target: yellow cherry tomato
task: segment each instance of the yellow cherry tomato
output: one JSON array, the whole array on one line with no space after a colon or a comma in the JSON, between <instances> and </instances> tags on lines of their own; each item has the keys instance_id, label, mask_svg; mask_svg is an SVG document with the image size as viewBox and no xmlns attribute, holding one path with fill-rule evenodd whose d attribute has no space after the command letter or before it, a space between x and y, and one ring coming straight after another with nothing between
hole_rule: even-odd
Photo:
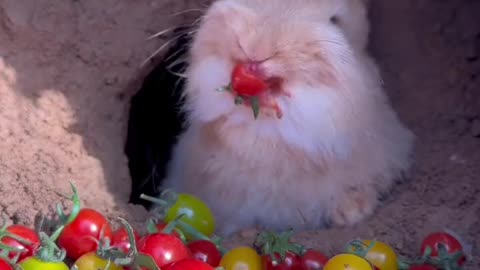
<instances>
[{"instance_id":1,"label":"yellow cherry tomato","mask_svg":"<svg viewBox=\"0 0 480 270\"><path fill-rule=\"evenodd\" d=\"M226 270L262 270L262 263L261 256L252 248L245 246L239 246L227 252L223 257L220 262L219 266L224 268Z\"/></svg>"},{"instance_id":2,"label":"yellow cherry tomato","mask_svg":"<svg viewBox=\"0 0 480 270\"><path fill-rule=\"evenodd\" d=\"M24 270L69 270L69 267L63 262L50 262L44 261L36 257L32 256L25 259L20 262L19 265Z\"/></svg>"},{"instance_id":3,"label":"yellow cherry tomato","mask_svg":"<svg viewBox=\"0 0 480 270\"><path fill-rule=\"evenodd\" d=\"M123 270L123 267L117 265L112 262L109 263L108 260L106 260L100 257L94 252L88 252L83 255L76 260L74 264L77 270L96 270L100 269L105 270ZM108 262L109 264L107 269L107 266Z\"/></svg>"},{"instance_id":4,"label":"yellow cherry tomato","mask_svg":"<svg viewBox=\"0 0 480 270\"><path fill-rule=\"evenodd\" d=\"M339 254L334 256L328 260L326 264L324 265L323 270L374 270L373 266L365 259L356 255L343 253L344 254Z\"/></svg>"},{"instance_id":5,"label":"yellow cherry tomato","mask_svg":"<svg viewBox=\"0 0 480 270\"><path fill-rule=\"evenodd\" d=\"M380 270L398 270L397 256L393 249L388 245L384 243L379 241L365 240L358 241L363 244L361 248L366 250L372 245L371 247L363 257L369 261ZM357 250L356 246L349 245L349 250L355 252L355 255Z\"/></svg>"}]
</instances>

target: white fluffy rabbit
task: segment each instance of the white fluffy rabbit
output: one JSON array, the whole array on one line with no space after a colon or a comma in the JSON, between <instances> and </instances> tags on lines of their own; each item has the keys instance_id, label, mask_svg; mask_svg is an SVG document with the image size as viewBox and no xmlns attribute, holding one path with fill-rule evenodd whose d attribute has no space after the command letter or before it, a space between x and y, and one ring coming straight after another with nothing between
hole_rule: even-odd
<instances>
[{"instance_id":1,"label":"white fluffy rabbit","mask_svg":"<svg viewBox=\"0 0 480 270\"><path fill-rule=\"evenodd\" d=\"M184 109L188 112L188 129L180 136L163 187L196 195L210 206L216 218L219 233L226 235L251 226L280 230L290 227L297 229L318 229L330 224L341 226L353 225L372 214L378 205L380 195L389 191L393 185L410 168L414 136L400 121L392 108L382 87L382 83L376 64L366 52L369 30L365 0L220 0L213 3L203 17L190 48ZM249 105L234 105L234 96L229 92L220 92L215 90L230 83L232 70L237 63L247 63L265 80L274 78L278 80L264 96L265 102L256 120ZM282 113L280 118L271 112Z\"/></svg>"}]
</instances>

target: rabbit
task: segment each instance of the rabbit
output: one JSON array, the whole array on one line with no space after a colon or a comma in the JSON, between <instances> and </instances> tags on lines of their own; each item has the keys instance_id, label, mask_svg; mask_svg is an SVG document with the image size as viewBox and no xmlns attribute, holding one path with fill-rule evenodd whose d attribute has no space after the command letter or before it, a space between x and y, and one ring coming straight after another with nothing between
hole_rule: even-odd
<instances>
[{"instance_id":1,"label":"rabbit","mask_svg":"<svg viewBox=\"0 0 480 270\"><path fill-rule=\"evenodd\" d=\"M261 229L282 230L289 228L300 230L316 230L331 226L342 227L354 226L373 214L380 204L382 196L390 192L396 182L403 181L412 164L415 135L399 118L386 95L378 66L367 50L369 31L367 0L218 0L209 6L199 23L190 44L183 93L187 127L177 140L162 188L192 194L203 200L211 209L216 219L218 235L228 235L253 227ZM277 78L279 82L266 94L274 106L262 105L258 117L254 117L248 104L236 104L231 91L217 91L230 83L232 70L237 63L245 63L253 67L265 79Z\"/></svg>"}]
</instances>

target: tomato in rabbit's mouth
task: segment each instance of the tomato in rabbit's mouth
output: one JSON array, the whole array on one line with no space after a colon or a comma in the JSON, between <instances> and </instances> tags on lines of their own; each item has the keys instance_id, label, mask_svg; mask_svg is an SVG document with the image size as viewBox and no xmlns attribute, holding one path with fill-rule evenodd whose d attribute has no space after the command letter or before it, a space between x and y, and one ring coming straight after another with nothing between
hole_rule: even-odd
<instances>
[{"instance_id":1,"label":"tomato in rabbit's mouth","mask_svg":"<svg viewBox=\"0 0 480 270\"><path fill-rule=\"evenodd\" d=\"M244 104L252 107L254 113L254 117L257 118L259 113L260 108L264 108L266 113L273 111L277 118L282 118L283 113L276 99L279 94L290 96L288 94L278 90L281 84L281 79L277 78L266 78L266 77L260 67L260 64L255 62L250 62L248 63L238 63L234 68L231 75L230 91L235 95L235 102L237 105Z\"/></svg>"}]
</instances>

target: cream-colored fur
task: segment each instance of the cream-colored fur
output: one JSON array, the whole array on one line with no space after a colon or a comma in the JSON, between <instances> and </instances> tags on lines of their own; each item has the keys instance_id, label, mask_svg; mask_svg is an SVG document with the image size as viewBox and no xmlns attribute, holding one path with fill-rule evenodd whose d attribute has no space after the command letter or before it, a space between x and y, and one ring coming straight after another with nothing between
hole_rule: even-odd
<instances>
[{"instance_id":1,"label":"cream-colored fur","mask_svg":"<svg viewBox=\"0 0 480 270\"><path fill-rule=\"evenodd\" d=\"M355 224L373 213L378 204L379 195L389 191L401 174L409 169L414 136L398 119L383 91L381 80L376 65L365 51L369 30L366 11L362 0L221 0L214 3L205 15L192 44L185 93L187 100L185 107L189 114L189 127L180 138L163 187L194 194L207 202L216 216L219 233L228 234L254 225L274 229L292 227L298 229L320 228L329 223L339 226ZM284 78L283 88L292 96L277 98L285 116L279 119L262 110L259 119L255 120L250 107L234 105L233 96L227 92L217 92L217 88L228 84L235 61L267 59L261 66L268 75ZM330 20L333 15L339 16L335 24Z\"/></svg>"}]
</instances>

